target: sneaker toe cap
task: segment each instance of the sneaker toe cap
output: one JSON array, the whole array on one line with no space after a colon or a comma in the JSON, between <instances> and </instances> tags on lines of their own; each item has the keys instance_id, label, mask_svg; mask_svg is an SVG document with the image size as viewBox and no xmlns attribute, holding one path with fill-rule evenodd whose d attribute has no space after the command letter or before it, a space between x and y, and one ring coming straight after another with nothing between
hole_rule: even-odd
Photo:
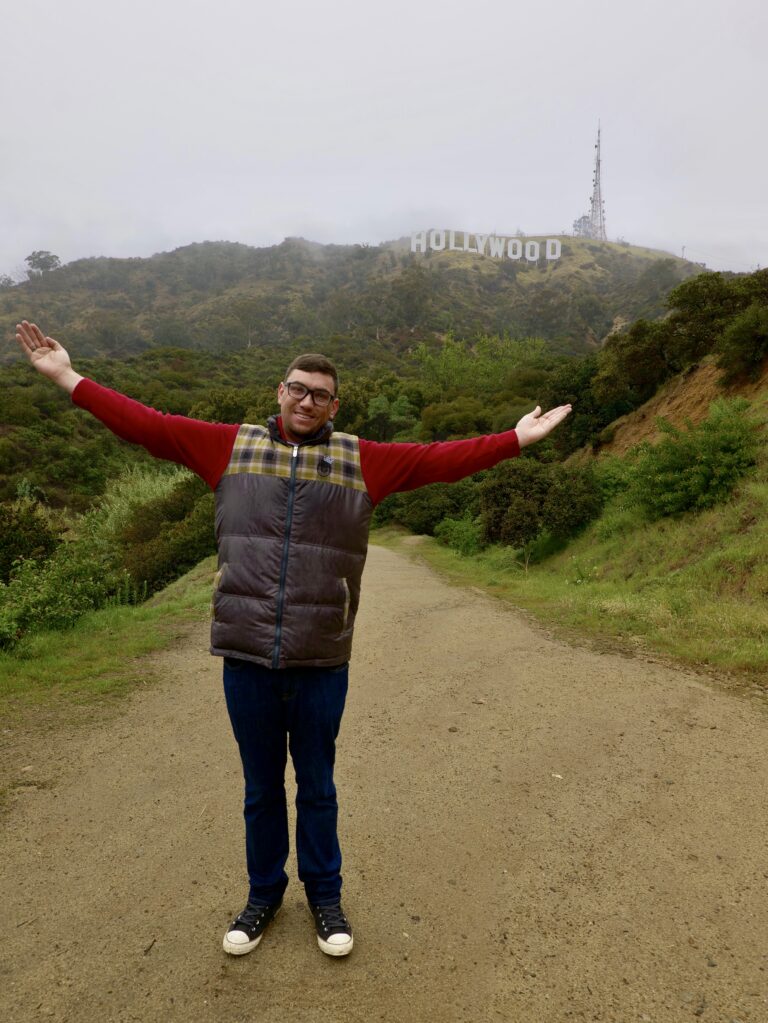
<instances>
[{"instance_id":1,"label":"sneaker toe cap","mask_svg":"<svg viewBox=\"0 0 768 1023\"><path fill-rule=\"evenodd\" d=\"M236 945L243 945L248 943L252 940L246 932L237 929L227 932L226 939L229 944Z\"/></svg>"}]
</instances>

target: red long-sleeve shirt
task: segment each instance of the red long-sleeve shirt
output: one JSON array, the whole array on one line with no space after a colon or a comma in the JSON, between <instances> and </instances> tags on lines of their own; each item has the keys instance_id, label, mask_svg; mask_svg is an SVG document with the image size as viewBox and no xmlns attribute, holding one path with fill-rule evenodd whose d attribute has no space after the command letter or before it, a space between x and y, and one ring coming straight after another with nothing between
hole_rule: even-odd
<instances>
[{"instance_id":1,"label":"red long-sleeve shirt","mask_svg":"<svg viewBox=\"0 0 768 1023\"><path fill-rule=\"evenodd\" d=\"M228 464L239 425L211 423L182 416L162 413L88 379L82 379L72 393L72 402L94 415L118 436L127 441L141 445L154 456L182 464L201 477L214 490ZM453 482L519 454L520 450L516 432L511 431L463 440L431 443L380 443L359 438L361 470L371 500L376 504L391 493L411 490L434 482Z\"/></svg>"}]
</instances>

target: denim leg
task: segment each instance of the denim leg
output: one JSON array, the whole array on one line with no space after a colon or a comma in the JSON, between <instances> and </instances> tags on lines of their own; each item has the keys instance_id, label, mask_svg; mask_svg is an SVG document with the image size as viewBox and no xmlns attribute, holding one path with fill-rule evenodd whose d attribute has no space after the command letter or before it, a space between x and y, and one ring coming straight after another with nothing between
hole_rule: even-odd
<instances>
[{"instance_id":1,"label":"denim leg","mask_svg":"<svg viewBox=\"0 0 768 1023\"><path fill-rule=\"evenodd\" d=\"M295 770L297 785L297 813L296 844L299 875L310 903L330 905L339 902L341 889L341 854L337 834L337 804L333 773L335 758L335 741L338 735L348 687L348 664L341 667L287 670L295 678L293 699L288 703L289 746Z\"/></svg>"},{"instance_id":2,"label":"denim leg","mask_svg":"<svg viewBox=\"0 0 768 1023\"><path fill-rule=\"evenodd\" d=\"M224 686L226 702L234 734L239 747L245 782L244 815L245 819L247 867L250 881L250 900L262 904L273 904L281 899L288 880L284 869L289 845L284 779L286 762L287 704L286 694L281 683L285 672L275 672L244 660L224 658Z\"/></svg>"}]
</instances>

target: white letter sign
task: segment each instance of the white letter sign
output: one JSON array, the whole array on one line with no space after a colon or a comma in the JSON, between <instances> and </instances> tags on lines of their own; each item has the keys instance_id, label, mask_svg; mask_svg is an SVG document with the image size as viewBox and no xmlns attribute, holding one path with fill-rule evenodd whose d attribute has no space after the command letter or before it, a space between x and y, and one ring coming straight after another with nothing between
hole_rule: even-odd
<instances>
[{"instance_id":1,"label":"white letter sign","mask_svg":"<svg viewBox=\"0 0 768 1023\"><path fill-rule=\"evenodd\" d=\"M445 230L432 230L430 233L430 248L435 251L442 251L445 247Z\"/></svg>"},{"instance_id":2,"label":"white letter sign","mask_svg":"<svg viewBox=\"0 0 768 1023\"><path fill-rule=\"evenodd\" d=\"M520 259L522 255L522 243L519 239L515 238L509 240L507 248L508 258L515 260Z\"/></svg>"},{"instance_id":3,"label":"white letter sign","mask_svg":"<svg viewBox=\"0 0 768 1023\"><path fill-rule=\"evenodd\" d=\"M411 233L411 253L434 251L455 251L500 258L506 257L513 260L518 260L524 257L529 262L538 263L543 253L547 261L559 259L562 253L562 245L560 239L548 239L541 241L530 239L524 241L519 238L503 236L477 234L453 229L431 229ZM475 242L474 247L471 241L473 237Z\"/></svg>"},{"instance_id":4,"label":"white letter sign","mask_svg":"<svg viewBox=\"0 0 768 1023\"><path fill-rule=\"evenodd\" d=\"M426 231L422 231L420 232L413 232L411 236L411 252L421 251L422 252L426 251L427 246Z\"/></svg>"},{"instance_id":5,"label":"white letter sign","mask_svg":"<svg viewBox=\"0 0 768 1023\"><path fill-rule=\"evenodd\" d=\"M502 257L504 253L505 244L505 239L494 236L490 236L489 241L489 249L491 257Z\"/></svg>"}]
</instances>

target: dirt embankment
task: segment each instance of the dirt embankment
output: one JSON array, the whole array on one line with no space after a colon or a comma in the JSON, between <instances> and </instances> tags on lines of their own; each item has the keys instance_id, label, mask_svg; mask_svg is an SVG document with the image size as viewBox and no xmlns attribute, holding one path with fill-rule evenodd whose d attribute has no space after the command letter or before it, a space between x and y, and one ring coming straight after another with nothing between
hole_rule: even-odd
<instances>
[{"instance_id":1,"label":"dirt embankment","mask_svg":"<svg viewBox=\"0 0 768 1023\"><path fill-rule=\"evenodd\" d=\"M157 678L109 722L73 735L52 733L45 745L10 762L20 786L5 821L2 839L0 1017L7 1023L53 1020L72 1023L209 1021L283 1023L323 1021L615 1021L763 1023L768 1019L768 921L766 835L768 771L766 718L758 706L666 665L564 645L498 602L446 584L425 568L373 547L366 574L348 706L340 738L337 774L347 910L356 927L356 949L348 960L331 961L318 950L292 860L285 909L253 954L236 960L220 951L222 929L245 899L239 765L220 693L219 663L209 657L203 626L178 648L150 660L146 670Z\"/></svg>"},{"instance_id":2,"label":"dirt embankment","mask_svg":"<svg viewBox=\"0 0 768 1023\"><path fill-rule=\"evenodd\" d=\"M677 376L661 387L657 394L638 409L616 420L606 431L610 436L610 440L600 446L600 453L624 455L633 447L644 441L654 443L662 437L657 424L658 418L665 418L677 427L683 427L687 420L696 425L707 417L712 402L721 397L744 397L751 401L759 394L768 390L768 362L759 379L726 389L720 386L721 371L711 362L705 362Z\"/></svg>"}]
</instances>

